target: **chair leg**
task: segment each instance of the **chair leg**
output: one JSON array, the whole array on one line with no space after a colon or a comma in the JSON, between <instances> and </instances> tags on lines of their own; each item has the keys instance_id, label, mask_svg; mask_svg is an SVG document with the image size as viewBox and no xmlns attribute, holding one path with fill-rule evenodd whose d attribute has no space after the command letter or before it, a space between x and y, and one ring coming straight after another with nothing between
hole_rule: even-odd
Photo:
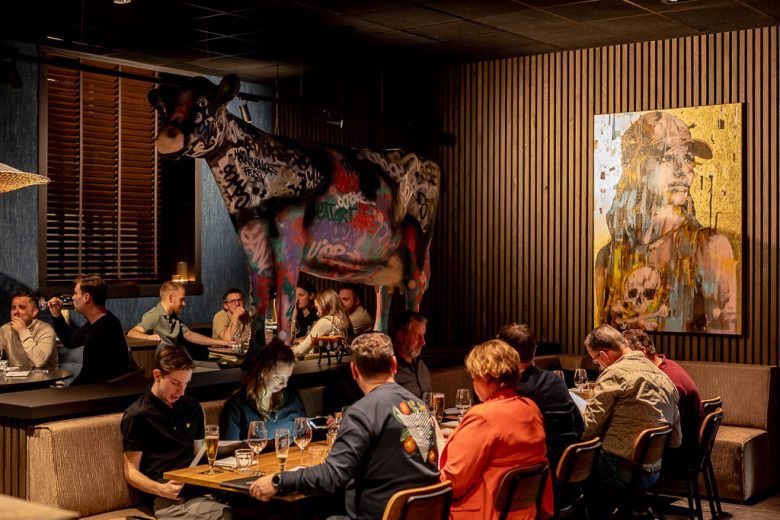
<instances>
[{"instance_id":1,"label":"chair leg","mask_svg":"<svg viewBox=\"0 0 780 520\"><path fill-rule=\"evenodd\" d=\"M717 486L717 482L715 476L714 469L711 460L708 459L706 462L706 473L708 474L712 491L712 495L714 499L716 506L718 515L721 515L723 512Z\"/></svg>"},{"instance_id":2,"label":"chair leg","mask_svg":"<svg viewBox=\"0 0 780 520\"><path fill-rule=\"evenodd\" d=\"M664 514L660 498L659 497L658 485L657 483L653 490L652 497L653 495L653 506L657 511L659 520L664 520Z\"/></svg>"},{"instance_id":3,"label":"chair leg","mask_svg":"<svg viewBox=\"0 0 780 520\"><path fill-rule=\"evenodd\" d=\"M702 474L705 485L705 489L707 494L707 498L709 503L712 520L717 520L719 514L716 506L709 474L706 465Z\"/></svg>"},{"instance_id":4,"label":"chair leg","mask_svg":"<svg viewBox=\"0 0 780 520\"><path fill-rule=\"evenodd\" d=\"M692 485L694 493L694 499L696 507L698 520L703 520L703 514L701 500L698 483L698 475L694 475L694 477L692 480Z\"/></svg>"},{"instance_id":5,"label":"chair leg","mask_svg":"<svg viewBox=\"0 0 780 520\"><path fill-rule=\"evenodd\" d=\"M689 520L694 520L694 516L695 510L694 512L693 493L693 483L689 480L685 483L687 484L686 488L689 514Z\"/></svg>"}]
</instances>

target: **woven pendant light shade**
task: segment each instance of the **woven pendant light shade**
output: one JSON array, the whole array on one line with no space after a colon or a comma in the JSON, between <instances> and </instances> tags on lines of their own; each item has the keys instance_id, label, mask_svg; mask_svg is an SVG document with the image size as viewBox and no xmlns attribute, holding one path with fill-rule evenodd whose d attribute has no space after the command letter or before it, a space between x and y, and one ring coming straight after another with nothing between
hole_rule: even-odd
<instances>
[{"instance_id":1,"label":"woven pendant light shade","mask_svg":"<svg viewBox=\"0 0 780 520\"><path fill-rule=\"evenodd\" d=\"M50 182L50 179L44 176L36 174L23 172L0 162L0 193L7 192L34 185L46 184Z\"/></svg>"}]
</instances>

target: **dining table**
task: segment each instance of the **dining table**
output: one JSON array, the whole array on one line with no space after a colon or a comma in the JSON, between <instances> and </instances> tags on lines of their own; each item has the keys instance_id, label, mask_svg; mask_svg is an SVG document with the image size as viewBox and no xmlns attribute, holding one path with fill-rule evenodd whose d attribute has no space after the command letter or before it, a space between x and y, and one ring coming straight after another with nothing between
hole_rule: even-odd
<instances>
[{"instance_id":1,"label":"dining table","mask_svg":"<svg viewBox=\"0 0 780 520\"><path fill-rule=\"evenodd\" d=\"M74 376L71 370L58 368L40 369L30 366L24 366L22 367L9 367L8 371L4 373L0 373L0 393L25 390L30 390L38 388L47 388L57 381L63 381Z\"/></svg>"}]
</instances>

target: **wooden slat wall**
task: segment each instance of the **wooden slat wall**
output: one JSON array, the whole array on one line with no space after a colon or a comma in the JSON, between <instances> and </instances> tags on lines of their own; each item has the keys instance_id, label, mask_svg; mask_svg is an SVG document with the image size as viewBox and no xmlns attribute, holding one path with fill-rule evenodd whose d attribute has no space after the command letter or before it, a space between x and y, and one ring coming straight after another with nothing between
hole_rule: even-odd
<instances>
[{"instance_id":1,"label":"wooden slat wall","mask_svg":"<svg viewBox=\"0 0 780 520\"><path fill-rule=\"evenodd\" d=\"M742 102L746 104L745 139L743 337L735 338L695 335L656 334L658 348L673 358L778 364L778 227L778 120L778 27L582 50L449 67L441 72L440 106L446 131L458 135L456 147L440 149L438 158L449 184L441 207L433 256L433 285L426 304L448 318L431 323L439 342L452 344L464 339L472 344L493 335L501 324L513 320L528 321L541 339L560 342L566 352L582 352L581 341L593 325L592 280L592 123L594 114Z\"/></svg>"},{"instance_id":2,"label":"wooden slat wall","mask_svg":"<svg viewBox=\"0 0 780 520\"><path fill-rule=\"evenodd\" d=\"M565 352L583 352L582 340L593 325L592 295L592 124L594 114L741 102L746 104L745 137L743 335L739 338L664 334L655 335L659 350L674 358L752 363L778 363L778 325L780 318L778 279L778 148L780 144L778 93L778 27L580 50L448 67L440 71L437 97L443 128L433 129L457 136L455 146L426 147L427 140L411 140L402 127L393 127L384 120L345 121L344 131L322 125L320 114L286 106L279 115L281 135L358 146L401 146L433 155L442 168L444 189L434 236L431 286L423 302L423 312L430 316L428 348L472 345L494 335L501 324L515 320L530 323L540 340L559 342ZM384 93L385 104L403 105L389 90ZM318 88L309 82L308 92Z\"/></svg>"}]
</instances>

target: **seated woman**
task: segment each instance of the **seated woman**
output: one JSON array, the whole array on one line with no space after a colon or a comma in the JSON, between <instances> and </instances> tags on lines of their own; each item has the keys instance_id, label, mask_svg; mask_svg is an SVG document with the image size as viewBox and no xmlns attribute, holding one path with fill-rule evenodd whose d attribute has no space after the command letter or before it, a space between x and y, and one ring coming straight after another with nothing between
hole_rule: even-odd
<instances>
[{"instance_id":1,"label":"seated woman","mask_svg":"<svg viewBox=\"0 0 780 520\"><path fill-rule=\"evenodd\" d=\"M474 389L482 403L472 407L450 437L441 455L441 481L452 481L453 493L450 519L476 518L495 519L500 515L494 505L494 499L503 476L508 470L518 466L531 466L546 460L546 448L543 418L537 406L530 399L518 396L515 391L519 381L519 354L502 340L491 340L473 348L466 360L466 368L472 378ZM553 496L550 479L548 477L543 502L543 509L547 516L553 515ZM510 519L536 519L536 506L510 513Z\"/></svg>"},{"instance_id":2,"label":"seated woman","mask_svg":"<svg viewBox=\"0 0 780 520\"><path fill-rule=\"evenodd\" d=\"M315 323L310 332L301 343L293 347L296 356L303 356L313 349L314 345L312 342L314 337L329 336L342 336L347 345L354 335L353 327L349 318L337 293L331 289L327 289L317 294L315 298L315 304L318 314L321 318Z\"/></svg>"},{"instance_id":3,"label":"seated woman","mask_svg":"<svg viewBox=\"0 0 780 520\"><path fill-rule=\"evenodd\" d=\"M292 329L295 339L299 340L304 338L309 332L318 319L317 313L314 303L315 291L313 286L310 282L303 280L299 280L295 290L295 298L296 304L292 320Z\"/></svg>"},{"instance_id":4,"label":"seated woman","mask_svg":"<svg viewBox=\"0 0 780 520\"><path fill-rule=\"evenodd\" d=\"M292 373L295 359L291 349L275 338L257 354L255 362L240 388L227 399L220 416L220 433L222 438L228 440L239 440L246 439L249 422L257 420L265 420L269 439L274 437L276 429L284 428L292 432L295 418L306 416L303 404L297 392L287 387L287 383Z\"/></svg>"}]
</instances>

